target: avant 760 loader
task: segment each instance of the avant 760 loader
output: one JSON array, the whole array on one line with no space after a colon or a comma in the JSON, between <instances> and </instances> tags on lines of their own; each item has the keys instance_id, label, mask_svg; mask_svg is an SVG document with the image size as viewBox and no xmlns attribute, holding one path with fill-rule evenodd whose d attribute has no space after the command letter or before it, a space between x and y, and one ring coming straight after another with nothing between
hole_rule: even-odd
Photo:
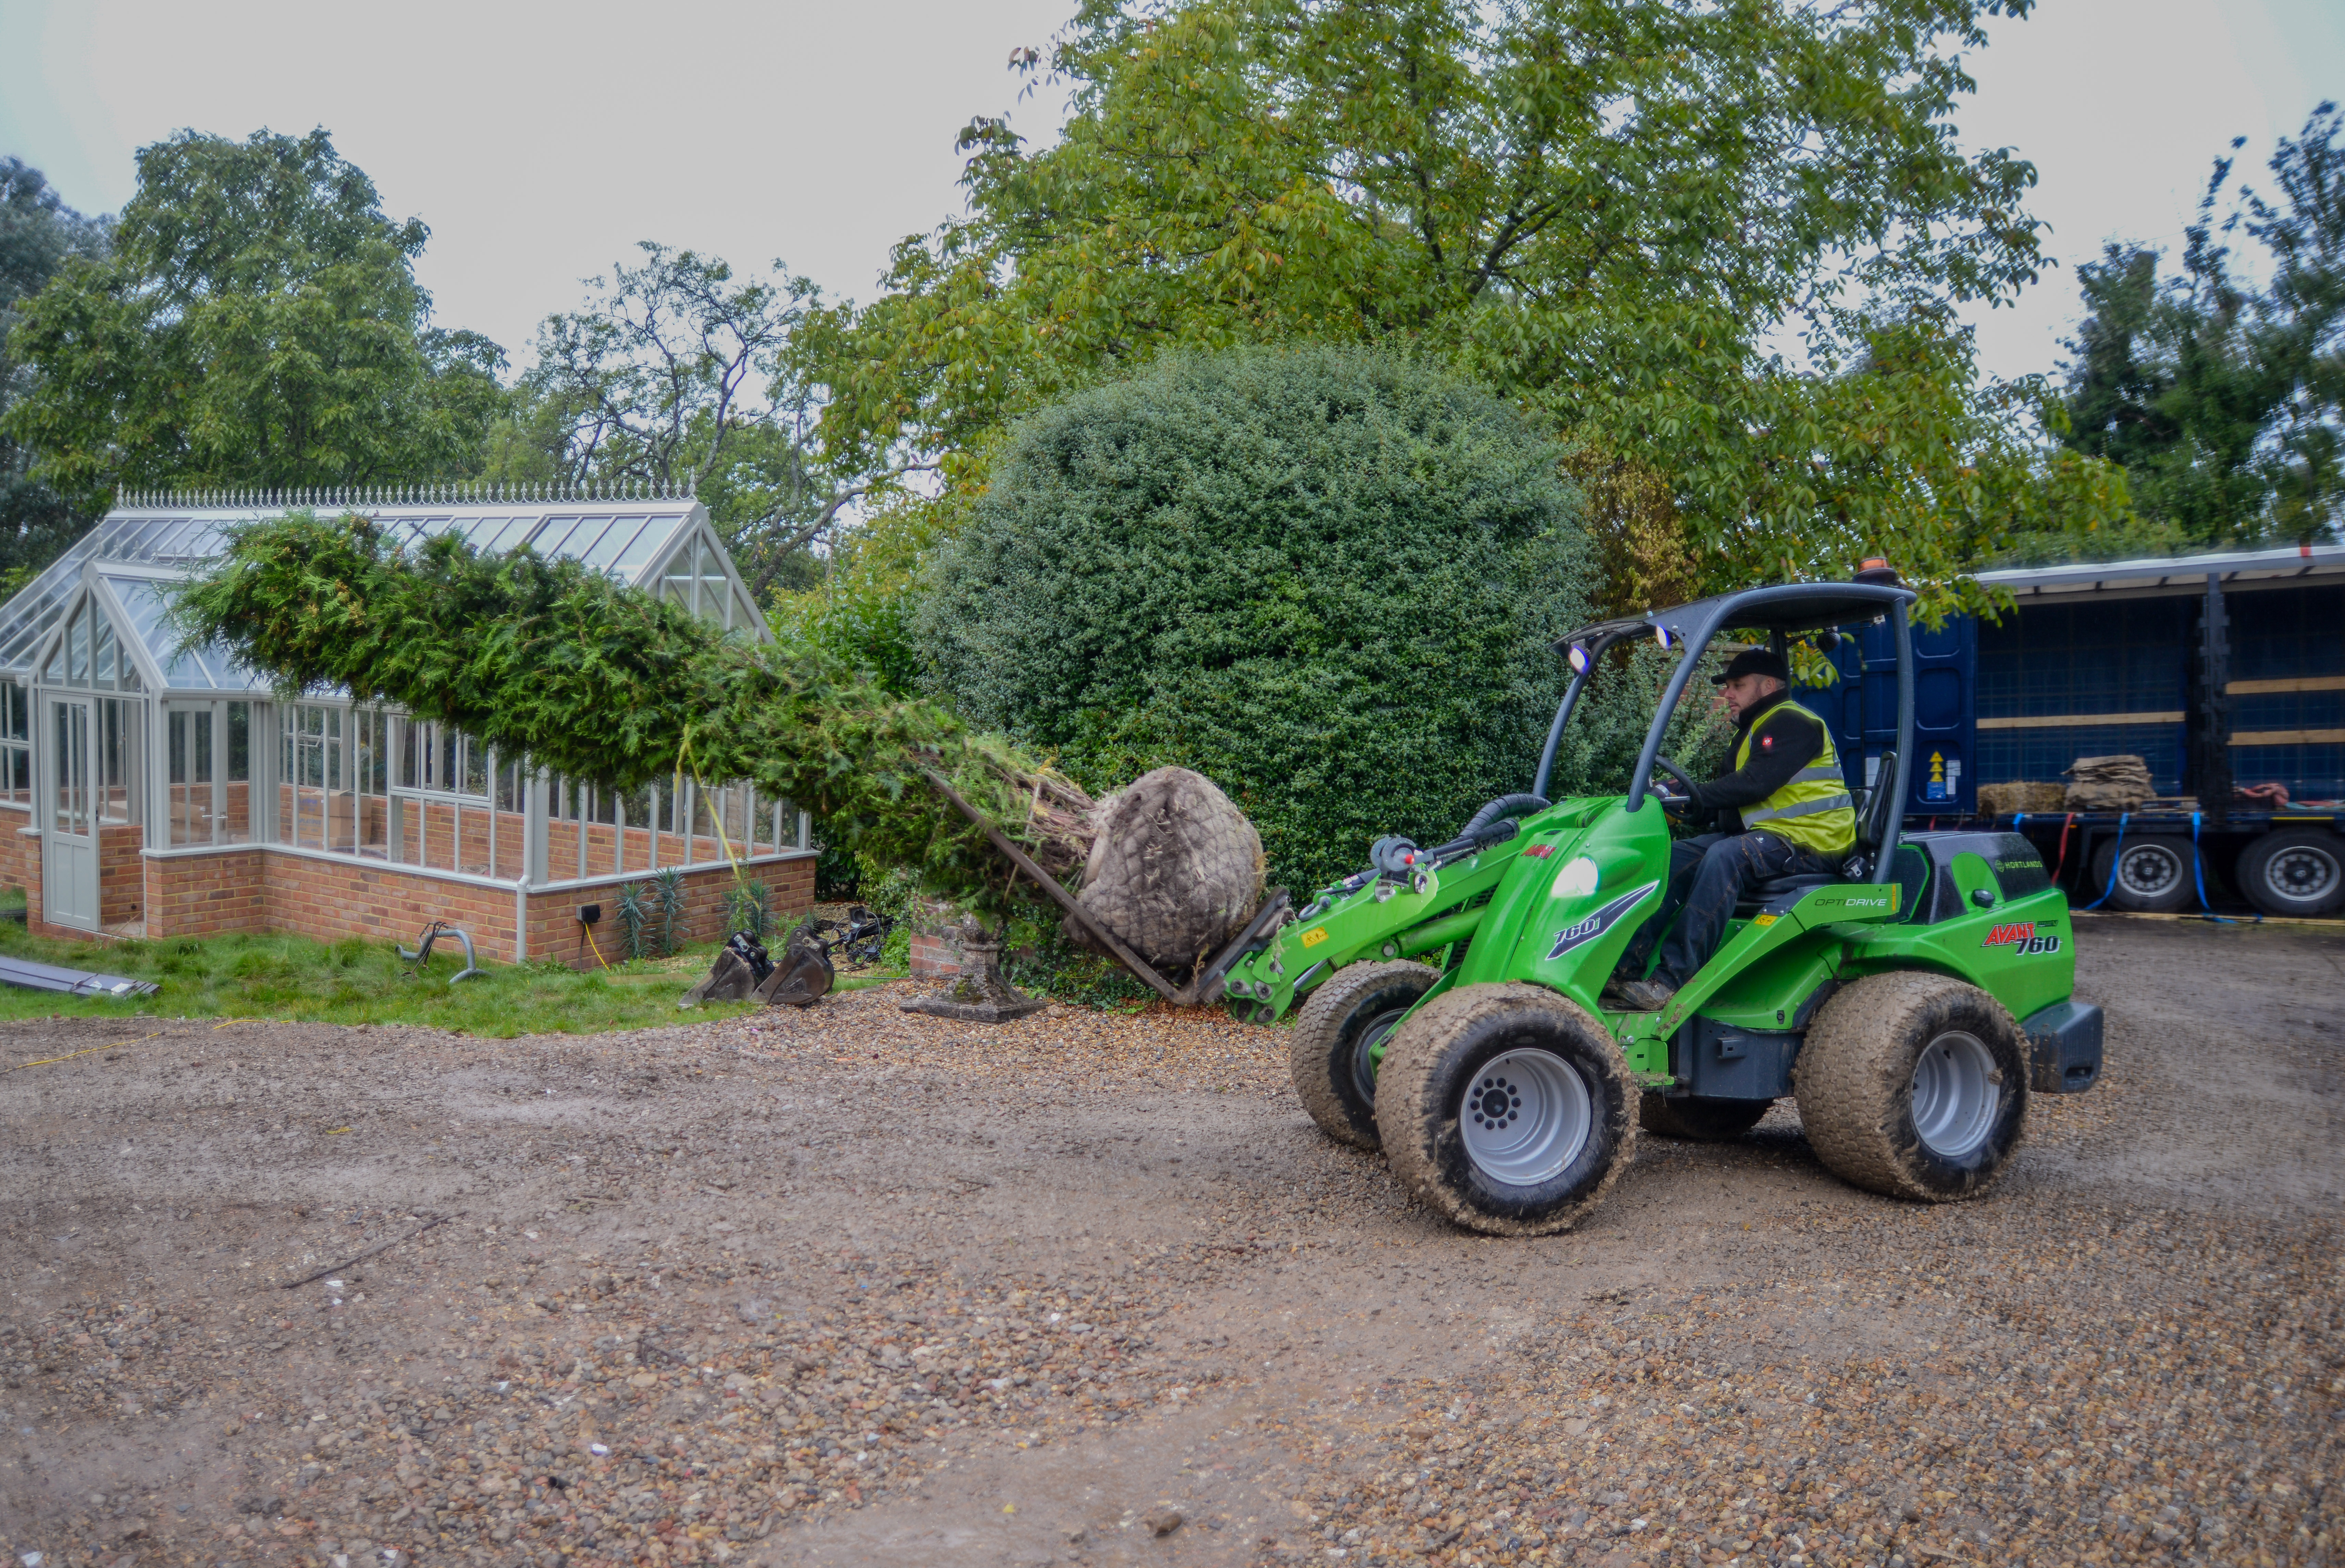
<instances>
[{"instance_id":1,"label":"avant 760 loader","mask_svg":"<svg viewBox=\"0 0 2345 1568\"><path fill-rule=\"evenodd\" d=\"M1915 595L1880 572L1873 581L1763 587L1582 628L1558 643L1573 671L1529 794L1493 800L1448 844L1379 841L1369 867L1322 892L1289 922L1264 921L1213 966L1232 1007L1261 1023L1299 1007L1291 1056L1299 1095L1320 1127L1337 1140L1386 1150L1394 1171L1423 1201L1461 1224L1497 1235L1566 1229L1601 1199L1626 1165L1639 1129L1670 1137L1722 1139L1750 1129L1779 1098L1795 1096L1808 1138L1825 1166L1853 1184L1913 1200L1943 1201L1981 1193L2013 1159L2034 1092L2080 1092L2096 1081L2102 1055L2099 1009L2072 1000L2076 953L2067 904L2025 838L1997 833L1900 833L1913 749L1914 673L1908 615ZM1675 794L1655 780L1691 783L1660 747L1703 650L1723 632L1764 634L1780 652L1792 637L1885 618L1897 651L1897 747L1879 758L1873 789L1861 796L1857 847L1836 874L1780 877L1751 889L1713 958L1657 1014L1606 1012L1599 997L1627 944L1664 895ZM1644 636L1680 652L1624 796L1544 799L1559 736L1609 649Z\"/></svg>"}]
</instances>

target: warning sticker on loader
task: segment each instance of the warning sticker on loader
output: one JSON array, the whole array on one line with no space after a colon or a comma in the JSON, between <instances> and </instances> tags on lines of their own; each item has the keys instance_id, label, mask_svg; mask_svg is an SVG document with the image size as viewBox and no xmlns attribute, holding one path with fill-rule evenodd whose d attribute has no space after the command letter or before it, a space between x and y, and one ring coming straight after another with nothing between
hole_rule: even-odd
<instances>
[{"instance_id":1,"label":"warning sticker on loader","mask_svg":"<svg viewBox=\"0 0 2345 1568\"><path fill-rule=\"evenodd\" d=\"M1553 947L1547 956L1550 962L1604 934L1660 885L1657 879L1621 895L1558 933Z\"/></svg>"}]
</instances>

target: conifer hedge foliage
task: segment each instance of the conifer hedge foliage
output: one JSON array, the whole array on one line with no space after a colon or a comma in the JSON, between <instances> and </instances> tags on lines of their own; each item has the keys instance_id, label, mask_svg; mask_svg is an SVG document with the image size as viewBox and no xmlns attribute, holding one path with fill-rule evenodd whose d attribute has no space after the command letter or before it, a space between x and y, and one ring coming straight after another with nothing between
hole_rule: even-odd
<instances>
[{"instance_id":1,"label":"conifer hedge foliage","mask_svg":"<svg viewBox=\"0 0 2345 1568\"><path fill-rule=\"evenodd\" d=\"M1027 419L1015 430L970 523L938 562L917 627L932 683L972 725L1000 730L1100 793L1163 764L1183 765L1214 779L1260 829L1273 880L1304 891L1357 868L1376 835L1406 832L1426 844L1447 838L1488 797L1528 787L1565 673L1548 641L1585 620L1595 564L1554 444L1506 404L1449 376L1385 351L1315 348L1173 358Z\"/></svg>"},{"instance_id":2,"label":"conifer hedge foliage","mask_svg":"<svg viewBox=\"0 0 2345 1568\"><path fill-rule=\"evenodd\" d=\"M686 771L712 784L743 779L821 815L848 844L882 864L916 868L924 883L983 914L1000 916L1031 887L1010 888L1010 866L929 782L940 775L1062 880L1081 866L1091 801L1071 782L929 700L899 701L834 659L750 642L573 561L522 553L483 557L450 534L408 549L364 518L298 512L242 526L213 567L180 588L173 613L188 643L218 642L291 690L346 687L358 701L391 701L558 772L630 789Z\"/></svg>"}]
</instances>

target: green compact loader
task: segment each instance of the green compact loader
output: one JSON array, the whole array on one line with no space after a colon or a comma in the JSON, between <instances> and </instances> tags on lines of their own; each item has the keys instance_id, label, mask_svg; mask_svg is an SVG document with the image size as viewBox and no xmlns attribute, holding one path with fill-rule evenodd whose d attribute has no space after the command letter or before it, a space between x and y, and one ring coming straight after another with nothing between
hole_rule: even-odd
<instances>
[{"instance_id":1,"label":"green compact loader","mask_svg":"<svg viewBox=\"0 0 2345 1568\"><path fill-rule=\"evenodd\" d=\"M1289 922L1263 922L1220 978L1229 1004L1250 1020L1271 1022L1299 1004L1291 1063L1302 1101L1330 1137L1385 1152L1404 1185L1458 1224L1497 1234L1538 1234L1568 1229L1601 1199L1626 1166L1638 1133L1718 1140L1749 1130L1779 1098L1794 1096L1816 1154L1844 1180L1892 1196L1936 1202L1977 1195L1997 1178L2018 1147L2031 1093L2086 1090L2101 1067L2100 1011L2072 1000L2076 957L2067 904L2025 838L1995 832L1901 833L1913 749L1914 679L1906 591L1883 571L1852 582L1767 586L1582 628L1558 643L1572 671L1530 793L1489 802L1450 843L1423 849L1401 838L1378 841L1369 867L1322 892ZM1625 947L1664 895L1671 836L1667 813L1691 782L1660 749L1703 651L1722 633L1833 640L1840 626L1886 620L1896 645L1897 741L1858 796L1857 845L1836 874L1780 877L1751 889L1713 958L1657 1014L1607 1012L1599 998ZM1680 652L1623 796L1545 799L1558 744L1583 692L1614 646L1646 636Z\"/></svg>"}]
</instances>

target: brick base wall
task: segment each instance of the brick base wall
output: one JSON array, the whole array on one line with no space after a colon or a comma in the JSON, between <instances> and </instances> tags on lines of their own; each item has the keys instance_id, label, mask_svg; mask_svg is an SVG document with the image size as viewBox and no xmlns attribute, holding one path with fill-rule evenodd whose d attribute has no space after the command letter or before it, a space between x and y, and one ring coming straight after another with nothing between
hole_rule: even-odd
<instances>
[{"instance_id":1,"label":"brick base wall","mask_svg":"<svg viewBox=\"0 0 2345 1568\"><path fill-rule=\"evenodd\" d=\"M0 887L24 887L29 885L25 861L28 855L37 863L40 841L37 836L20 836L17 830L33 826L33 814L28 806L0 804Z\"/></svg>"},{"instance_id":2,"label":"brick base wall","mask_svg":"<svg viewBox=\"0 0 2345 1568\"><path fill-rule=\"evenodd\" d=\"M624 882L531 895L528 912L528 952L532 957L554 960L579 970L596 967L595 948L604 961L617 963L624 952L624 935L617 912L617 895ZM777 925L786 932L814 907L815 857L807 853L792 859L744 863L744 877L766 884ZM726 900L735 880L730 867L720 865L685 874L686 915L685 941L716 941L726 936ZM602 907L590 944L577 915L580 906L594 903Z\"/></svg>"},{"instance_id":3,"label":"brick base wall","mask_svg":"<svg viewBox=\"0 0 2345 1568\"><path fill-rule=\"evenodd\" d=\"M467 930L483 959L546 958L584 969L595 966L575 915L579 905L600 903L605 912L594 933L605 958L617 959L618 927L615 910L619 884L533 894L527 897L524 942L515 941L516 893L401 867L249 847L198 855L143 856L141 889L148 937L202 936L237 931L286 931L330 941L350 936L411 943L432 920L446 920ZM777 922L795 925L813 905L814 855L801 853L786 858L744 863L744 875L767 885ZM734 882L731 868L720 865L685 874L686 941L715 940L726 935L725 899ZM21 841L30 845L32 924L47 935L86 938L90 935L39 923L39 840L36 835Z\"/></svg>"},{"instance_id":4,"label":"brick base wall","mask_svg":"<svg viewBox=\"0 0 2345 1568\"><path fill-rule=\"evenodd\" d=\"M938 978L958 976L960 971L958 952L946 938L933 934L916 930L909 941L909 969L915 978Z\"/></svg>"}]
</instances>

